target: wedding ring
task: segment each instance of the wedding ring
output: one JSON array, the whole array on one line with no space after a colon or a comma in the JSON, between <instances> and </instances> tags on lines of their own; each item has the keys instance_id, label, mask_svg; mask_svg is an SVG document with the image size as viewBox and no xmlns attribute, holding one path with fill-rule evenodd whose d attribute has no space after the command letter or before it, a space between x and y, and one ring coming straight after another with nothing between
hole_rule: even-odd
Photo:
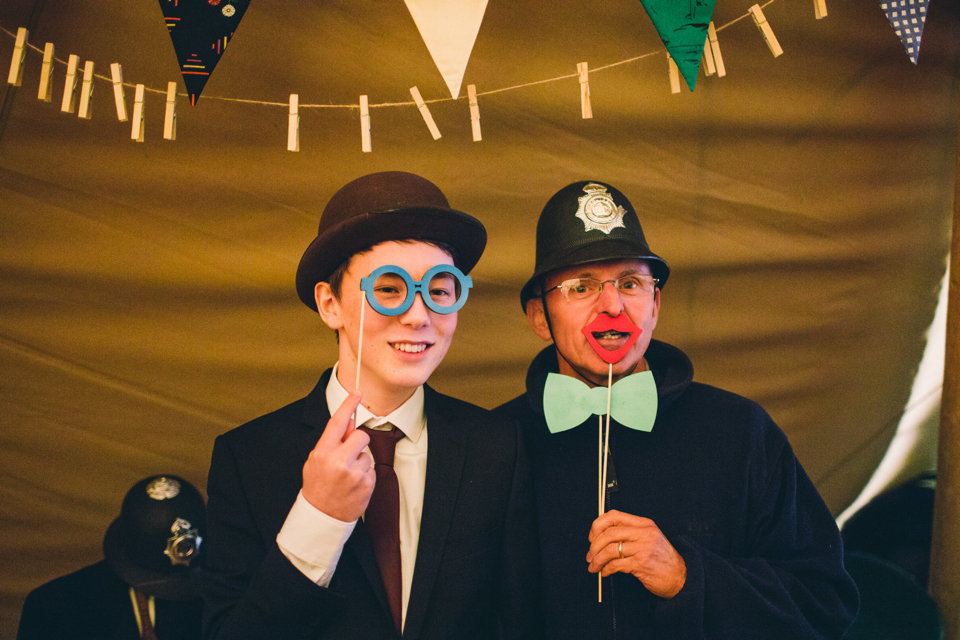
<instances>
[{"instance_id":1,"label":"wedding ring","mask_svg":"<svg viewBox=\"0 0 960 640\"><path fill-rule=\"evenodd\" d=\"M618 544L618 552L620 559L624 559L624 556L622 548L623 543L621 540Z\"/></svg>"}]
</instances>

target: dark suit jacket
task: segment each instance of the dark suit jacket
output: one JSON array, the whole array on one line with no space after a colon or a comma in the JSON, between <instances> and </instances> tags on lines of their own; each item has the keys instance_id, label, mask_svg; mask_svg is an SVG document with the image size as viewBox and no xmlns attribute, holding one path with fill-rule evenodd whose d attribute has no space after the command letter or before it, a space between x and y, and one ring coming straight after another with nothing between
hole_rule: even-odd
<instances>
[{"instance_id":1,"label":"dark suit jacket","mask_svg":"<svg viewBox=\"0 0 960 640\"><path fill-rule=\"evenodd\" d=\"M298 638L375 639L399 637L391 620L385 592L368 533L361 519L347 542L329 588L320 587L300 573L277 548L276 537L302 485L302 466L329 419L325 398L329 369L307 397L217 437L208 482L208 535L205 545L201 585L205 600L204 629L206 638ZM529 478L519 434L513 423L494 419L488 411L425 388L425 406L429 439L423 511L417 556L403 638L448 639L537 637L542 629L537 611L538 575L535 524Z\"/></svg>"},{"instance_id":2,"label":"dark suit jacket","mask_svg":"<svg viewBox=\"0 0 960 640\"><path fill-rule=\"evenodd\" d=\"M23 607L17 640L46 640L57 638L76 640L139 640L140 636L129 593L129 586L112 571L105 560L55 579L35 589L28 596ZM197 599L178 601L155 599L156 622L155 631L160 640L199 640L201 633L201 602Z\"/></svg>"}]
</instances>

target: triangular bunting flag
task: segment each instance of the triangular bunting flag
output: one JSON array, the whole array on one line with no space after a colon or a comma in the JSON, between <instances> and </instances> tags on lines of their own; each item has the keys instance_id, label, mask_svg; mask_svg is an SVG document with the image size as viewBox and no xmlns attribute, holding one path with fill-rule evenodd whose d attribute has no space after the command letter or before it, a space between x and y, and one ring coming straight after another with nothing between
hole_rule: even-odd
<instances>
[{"instance_id":1,"label":"triangular bunting flag","mask_svg":"<svg viewBox=\"0 0 960 640\"><path fill-rule=\"evenodd\" d=\"M466 67L484 15L488 0L461 0L454 2L447 0L404 0L435 63L448 87L453 98L458 98Z\"/></svg>"},{"instance_id":2,"label":"triangular bunting flag","mask_svg":"<svg viewBox=\"0 0 960 640\"><path fill-rule=\"evenodd\" d=\"M929 0L881 0L880 5L885 12L891 25L900 39L911 61L916 65L919 52L922 34Z\"/></svg>"},{"instance_id":3,"label":"triangular bunting flag","mask_svg":"<svg viewBox=\"0 0 960 640\"><path fill-rule=\"evenodd\" d=\"M690 92L694 90L708 30L716 0L691 0L687 2L679 2L675 0L640 0L650 17L666 48L686 81Z\"/></svg>"},{"instance_id":4,"label":"triangular bunting flag","mask_svg":"<svg viewBox=\"0 0 960 640\"><path fill-rule=\"evenodd\" d=\"M249 0L159 0L192 105L196 104L201 92L242 18L249 4Z\"/></svg>"}]
</instances>

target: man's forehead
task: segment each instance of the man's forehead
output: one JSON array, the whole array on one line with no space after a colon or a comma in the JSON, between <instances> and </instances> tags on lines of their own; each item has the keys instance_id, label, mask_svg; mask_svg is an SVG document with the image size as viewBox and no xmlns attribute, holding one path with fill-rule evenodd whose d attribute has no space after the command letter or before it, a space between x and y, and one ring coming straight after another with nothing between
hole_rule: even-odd
<instances>
[{"instance_id":1,"label":"man's forehead","mask_svg":"<svg viewBox=\"0 0 960 640\"><path fill-rule=\"evenodd\" d=\"M548 275L548 281L559 281L579 277L596 277L600 276L617 277L634 274L641 274L652 275L650 267L646 260L635 259L608 260L592 262L568 267L557 270Z\"/></svg>"}]
</instances>

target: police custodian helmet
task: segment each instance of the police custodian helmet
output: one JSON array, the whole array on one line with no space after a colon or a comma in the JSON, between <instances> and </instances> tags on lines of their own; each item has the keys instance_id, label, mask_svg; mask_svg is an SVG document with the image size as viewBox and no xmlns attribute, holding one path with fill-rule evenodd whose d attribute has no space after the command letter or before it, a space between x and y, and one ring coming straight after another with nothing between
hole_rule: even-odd
<instances>
[{"instance_id":1,"label":"police custodian helmet","mask_svg":"<svg viewBox=\"0 0 960 640\"><path fill-rule=\"evenodd\" d=\"M196 597L191 580L192 569L197 566L206 525L204 500L198 490L185 480L173 475L156 475L141 479L127 493L122 504L120 516L109 526L104 539L104 552L108 563L116 574L128 584L142 592L163 599L184 600Z\"/></svg>"},{"instance_id":2,"label":"police custodian helmet","mask_svg":"<svg viewBox=\"0 0 960 640\"><path fill-rule=\"evenodd\" d=\"M528 299L541 295L542 277L553 270L604 260L638 259L647 261L660 288L665 284L670 272L667 262L650 250L637 215L630 201L616 188L600 181L586 180L567 185L551 197L542 210L538 221L536 239L536 259L534 273L521 290L521 302L525 309Z\"/></svg>"}]
</instances>

